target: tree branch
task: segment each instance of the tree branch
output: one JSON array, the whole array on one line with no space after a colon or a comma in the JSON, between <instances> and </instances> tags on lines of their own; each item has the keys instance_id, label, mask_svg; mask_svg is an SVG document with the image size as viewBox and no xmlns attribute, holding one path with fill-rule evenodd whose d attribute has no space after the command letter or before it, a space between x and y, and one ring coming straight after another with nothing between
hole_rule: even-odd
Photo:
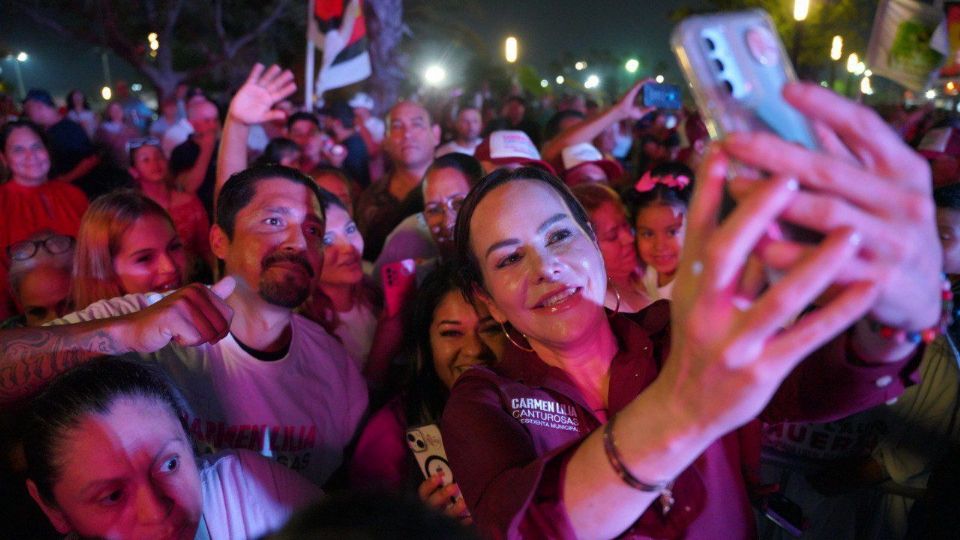
<instances>
[{"instance_id":1,"label":"tree branch","mask_svg":"<svg viewBox=\"0 0 960 540\"><path fill-rule=\"evenodd\" d=\"M265 31L277 21L290 3L290 0L280 0L273 9L272 13L262 20L260 24L253 30L230 43L224 47L224 53L225 59L231 59L244 47Z\"/></svg>"},{"instance_id":2,"label":"tree branch","mask_svg":"<svg viewBox=\"0 0 960 540\"><path fill-rule=\"evenodd\" d=\"M68 28L61 24L56 20L46 15L43 11L32 7L22 2L14 1L13 5L35 22L56 32L78 40L90 43L97 44L101 42L98 35L92 28L86 27L85 31L73 28ZM84 19L88 15L81 10L79 11L74 10L78 19Z\"/></svg>"}]
</instances>

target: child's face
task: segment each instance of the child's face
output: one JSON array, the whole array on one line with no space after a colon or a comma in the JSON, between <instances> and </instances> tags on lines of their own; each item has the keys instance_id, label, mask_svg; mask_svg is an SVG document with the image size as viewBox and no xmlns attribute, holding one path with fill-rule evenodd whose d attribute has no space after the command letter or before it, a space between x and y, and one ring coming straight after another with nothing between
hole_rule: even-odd
<instances>
[{"instance_id":1,"label":"child's face","mask_svg":"<svg viewBox=\"0 0 960 540\"><path fill-rule=\"evenodd\" d=\"M661 276L670 277L676 272L685 235L685 207L659 204L646 207L638 211L636 219L636 239L638 252L644 263L654 268Z\"/></svg>"}]
</instances>

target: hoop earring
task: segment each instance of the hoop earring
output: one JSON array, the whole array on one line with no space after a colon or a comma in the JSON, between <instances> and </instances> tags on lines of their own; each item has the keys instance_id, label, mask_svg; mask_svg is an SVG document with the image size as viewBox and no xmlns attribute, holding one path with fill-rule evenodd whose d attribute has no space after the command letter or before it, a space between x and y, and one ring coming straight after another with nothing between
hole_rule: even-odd
<instances>
[{"instance_id":1,"label":"hoop earring","mask_svg":"<svg viewBox=\"0 0 960 540\"><path fill-rule=\"evenodd\" d=\"M615 285L611 284L615 294L616 300L616 304L614 312L611 316L618 316L621 305L621 294L619 290Z\"/></svg>"},{"instance_id":2,"label":"hoop earring","mask_svg":"<svg viewBox=\"0 0 960 540\"><path fill-rule=\"evenodd\" d=\"M524 347L517 343L511 336L509 332L505 326L503 322L500 322L501 329L504 334L509 341L516 347L521 350L527 352L534 352L534 349L531 347Z\"/></svg>"}]
</instances>

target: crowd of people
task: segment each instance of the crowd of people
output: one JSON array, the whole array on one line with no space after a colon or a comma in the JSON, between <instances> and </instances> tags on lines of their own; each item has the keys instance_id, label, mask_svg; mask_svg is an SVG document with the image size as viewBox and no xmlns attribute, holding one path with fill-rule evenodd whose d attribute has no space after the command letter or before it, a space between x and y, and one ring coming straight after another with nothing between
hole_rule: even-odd
<instances>
[{"instance_id":1,"label":"crowd of people","mask_svg":"<svg viewBox=\"0 0 960 540\"><path fill-rule=\"evenodd\" d=\"M498 101L489 94L378 104L365 92L306 111L289 100L297 88L291 71L257 64L226 104L184 83L153 112L122 87L97 117L80 91L71 91L60 105L42 88L28 91L18 115L0 120L0 249L0 462L4 536L127 538L299 538L331 531L418 536L417 526L444 538L784 538L801 530L807 538L928 538L955 529L949 506L957 501L960 389L951 281L960 274L960 121L920 111L878 113L814 85L788 84L784 97L816 126L822 149L813 152L763 133L742 133L712 144L700 114L638 106L642 81L607 107L576 94L533 100L516 91ZM816 241L793 237L786 226L805 229ZM742 177L744 167L763 173L764 181Z\"/></svg>"}]
</instances>

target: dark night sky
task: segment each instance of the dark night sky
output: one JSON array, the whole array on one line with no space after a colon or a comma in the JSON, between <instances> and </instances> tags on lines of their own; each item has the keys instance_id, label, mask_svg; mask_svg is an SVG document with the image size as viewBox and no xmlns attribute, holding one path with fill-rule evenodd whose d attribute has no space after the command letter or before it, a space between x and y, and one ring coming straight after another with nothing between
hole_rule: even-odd
<instances>
[{"instance_id":1,"label":"dark night sky","mask_svg":"<svg viewBox=\"0 0 960 540\"><path fill-rule=\"evenodd\" d=\"M669 51L668 40L672 24L667 18L670 11L691 2L656 0L475 0L463 9L462 17L498 54L502 54L502 41L508 34L518 36L521 46L521 61L535 65L544 76L552 80L555 75L546 70L549 63L567 50L575 54L592 48L608 50L623 57L638 56L651 71L659 61L672 67L674 63ZM55 36L18 16L10 17L9 8L0 7L0 32L3 44L15 50L25 49L31 56L31 60L22 66L25 85L46 87L60 98L69 88L78 87L95 96L103 82L100 54L94 47ZM133 71L114 57L110 64L113 78L124 77L130 82L137 82ZM12 61L0 59L1 76L14 84ZM423 58L413 57L414 69Z\"/></svg>"},{"instance_id":2,"label":"dark night sky","mask_svg":"<svg viewBox=\"0 0 960 540\"><path fill-rule=\"evenodd\" d=\"M615 53L632 53L644 58L673 62L669 52L669 34L674 24L668 19L669 13L679 7L697 3L665 0L484 0L482 10L470 16L480 31L499 43L510 33L518 37L522 46L521 54L537 66L544 67L560 53L566 50L573 52L592 48L607 49Z\"/></svg>"}]
</instances>

